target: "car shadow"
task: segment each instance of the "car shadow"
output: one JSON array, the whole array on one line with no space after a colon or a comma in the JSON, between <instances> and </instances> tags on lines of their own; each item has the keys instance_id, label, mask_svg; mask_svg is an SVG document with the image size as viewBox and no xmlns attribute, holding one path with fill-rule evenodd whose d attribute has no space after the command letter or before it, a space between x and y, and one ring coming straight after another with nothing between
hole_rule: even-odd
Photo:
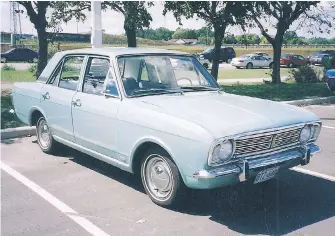
<instances>
[{"instance_id":1,"label":"car shadow","mask_svg":"<svg viewBox=\"0 0 335 236\"><path fill-rule=\"evenodd\" d=\"M56 155L65 157L74 162L84 167L88 168L97 172L103 175L130 187L137 191L142 193L146 193L139 178L136 176L104 162L92 157L88 155L71 148L63 145L62 144Z\"/></svg>"},{"instance_id":2,"label":"car shadow","mask_svg":"<svg viewBox=\"0 0 335 236\"><path fill-rule=\"evenodd\" d=\"M246 182L242 184L213 190L190 190L187 202L182 207L174 210L181 213L198 216L209 216L210 220L226 226L230 229L241 234L252 235L260 234L269 235L284 235L304 227L335 216L335 183L324 179L296 172L292 170L288 170L282 172L276 179L260 184L254 185L250 182ZM66 157L78 164L95 171L132 188L137 191L145 193L142 185L138 177L103 162L80 152L64 146L58 155Z\"/></svg>"},{"instance_id":3,"label":"car shadow","mask_svg":"<svg viewBox=\"0 0 335 236\"><path fill-rule=\"evenodd\" d=\"M285 235L304 227L335 216L335 183L330 181L296 172L292 170L289 170L281 173L277 180L272 180L266 183L255 185L251 183L246 183L223 189L208 191L197 191L198 193L192 195L187 209L181 212L193 215L205 215L210 217L209 219L226 226L230 229L241 234L252 235L260 234L269 235Z\"/></svg>"}]
</instances>

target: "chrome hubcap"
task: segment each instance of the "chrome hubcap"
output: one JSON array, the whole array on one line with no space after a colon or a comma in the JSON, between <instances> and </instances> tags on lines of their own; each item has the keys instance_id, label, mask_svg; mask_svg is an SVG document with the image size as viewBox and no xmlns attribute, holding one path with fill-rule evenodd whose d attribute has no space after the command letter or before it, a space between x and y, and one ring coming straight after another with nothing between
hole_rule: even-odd
<instances>
[{"instance_id":1,"label":"chrome hubcap","mask_svg":"<svg viewBox=\"0 0 335 236\"><path fill-rule=\"evenodd\" d=\"M48 148L50 144L50 130L45 120L43 120L39 123L38 130L38 136L40 145L44 148Z\"/></svg>"},{"instance_id":2,"label":"chrome hubcap","mask_svg":"<svg viewBox=\"0 0 335 236\"><path fill-rule=\"evenodd\" d=\"M155 155L154 157L150 158L148 158L145 164L144 169L144 173L145 183L147 186L151 194L154 198L158 198L159 200L168 198L171 193L173 182L172 176L170 168L167 163L162 157Z\"/></svg>"}]
</instances>

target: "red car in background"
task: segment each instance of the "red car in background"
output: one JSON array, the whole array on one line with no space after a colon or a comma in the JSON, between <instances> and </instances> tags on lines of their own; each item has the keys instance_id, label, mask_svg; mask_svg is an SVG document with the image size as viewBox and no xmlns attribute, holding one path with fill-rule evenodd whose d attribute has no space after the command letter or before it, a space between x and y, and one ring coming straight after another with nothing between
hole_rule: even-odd
<instances>
[{"instance_id":1,"label":"red car in background","mask_svg":"<svg viewBox=\"0 0 335 236\"><path fill-rule=\"evenodd\" d=\"M280 64L282 66L286 66L290 68L296 67L299 66L309 65L310 64L309 60L305 58L301 55L297 54L283 54L281 55Z\"/></svg>"}]
</instances>

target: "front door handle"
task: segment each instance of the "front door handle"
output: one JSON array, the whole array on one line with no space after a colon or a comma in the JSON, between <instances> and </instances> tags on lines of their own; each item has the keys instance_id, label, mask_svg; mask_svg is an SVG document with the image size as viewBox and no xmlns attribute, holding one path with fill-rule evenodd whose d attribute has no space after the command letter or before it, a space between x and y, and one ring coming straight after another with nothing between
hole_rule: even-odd
<instances>
[{"instance_id":1,"label":"front door handle","mask_svg":"<svg viewBox=\"0 0 335 236\"><path fill-rule=\"evenodd\" d=\"M45 100L51 99L50 98L49 92L47 92L43 95L42 96L44 99Z\"/></svg>"},{"instance_id":2,"label":"front door handle","mask_svg":"<svg viewBox=\"0 0 335 236\"><path fill-rule=\"evenodd\" d=\"M80 107L82 104L80 99L75 100L77 101L72 101L72 105L75 106L76 106Z\"/></svg>"}]
</instances>

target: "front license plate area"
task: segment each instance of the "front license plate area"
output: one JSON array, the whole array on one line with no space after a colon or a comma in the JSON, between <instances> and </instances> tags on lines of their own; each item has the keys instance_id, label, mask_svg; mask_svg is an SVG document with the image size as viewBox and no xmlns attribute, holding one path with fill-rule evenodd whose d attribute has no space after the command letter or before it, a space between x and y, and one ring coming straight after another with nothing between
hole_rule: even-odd
<instances>
[{"instance_id":1,"label":"front license plate area","mask_svg":"<svg viewBox=\"0 0 335 236\"><path fill-rule=\"evenodd\" d=\"M255 181L254 179L254 184L260 183L273 178L277 173L279 169L279 166L274 167L270 168L269 168L259 172L256 176Z\"/></svg>"}]
</instances>

